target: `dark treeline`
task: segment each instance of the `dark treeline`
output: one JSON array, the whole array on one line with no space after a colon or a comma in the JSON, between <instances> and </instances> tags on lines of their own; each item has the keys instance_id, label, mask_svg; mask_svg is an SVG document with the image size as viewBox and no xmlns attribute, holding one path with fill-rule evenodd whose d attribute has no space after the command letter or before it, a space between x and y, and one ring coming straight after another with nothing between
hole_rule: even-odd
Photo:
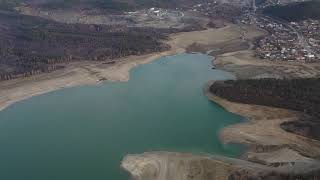
<instances>
[{"instance_id":1,"label":"dark treeline","mask_svg":"<svg viewBox=\"0 0 320 180\"><path fill-rule=\"evenodd\" d=\"M295 133L300 135L318 140L320 140L320 123L319 119L312 117L302 117L297 121L291 121L282 123L281 126L283 129L289 132Z\"/></svg>"},{"instance_id":2,"label":"dark treeline","mask_svg":"<svg viewBox=\"0 0 320 180\"><path fill-rule=\"evenodd\" d=\"M269 106L289 109L303 112L306 114L295 121L286 122L280 125L284 130L314 139L320 140L320 79L315 78L313 79L294 79L290 80L268 79L250 80L224 81L216 82L210 87L210 91L216 95L224 98L230 101L249 104L253 104Z\"/></svg>"},{"instance_id":3,"label":"dark treeline","mask_svg":"<svg viewBox=\"0 0 320 180\"><path fill-rule=\"evenodd\" d=\"M267 8L263 11L266 14L280 18L289 21L298 21L308 19L320 19L320 0L314 0L312 1L300 2L288 4L289 5L279 6L275 6Z\"/></svg>"},{"instance_id":4,"label":"dark treeline","mask_svg":"<svg viewBox=\"0 0 320 180\"><path fill-rule=\"evenodd\" d=\"M301 173L292 173L293 171L290 173L284 173L273 171L266 171L266 170L258 172L256 169L249 171L240 168L236 170L231 172L231 175L229 175L228 180L318 180L320 177L320 172L318 171L308 171ZM275 164L276 166L276 164L280 165L281 163L280 162Z\"/></svg>"},{"instance_id":5,"label":"dark treeline","mask_svg":"<svg viewBox=\"0 0 320 180\"><path fill-rule=\"evenodd\" d=\"M0 80L6 80L14 78L28 76L44 72L49 72L63 67L64 63L83 60L106 61L130 55L137 55L166 50L170 48L168 45L162 43L161 41L167 38L169 33L178 31L174 29L131 28L119 26L72 24L63 24L50 21L35 17L19 15L12 13L4 12L0 12Z\"/></svg>"},{"instance_id":6,"label":"dark treeline","mask_svg":"<svg viewBox=\"0 0 320 180\"><path fill-rule=\"evenodd\" d=\"M210 91L218 96L222 97L230 101L238 102L242 103L251 104L263 105L288 109L300 111L315 117L320 118L320 79L315 78L313 79L293 79L289 80L271 79L243 80L239 80L235 81L233 80L217 82L210 87Z\"/></svg>"},{"instance_id":7,"label":"dark treeline","mask_svg":"<svg viewBox=\"0 0 320 180\"><path fill-rule=\"evenodd\" d=\"M0 9L12 9L16 6L23 4L32 5L30 6L39 7L45 9L93 9L98 10L109 13L120 13L124 11L132 11L140 9L154 7L174 9L178 7L181 8L186 7L190 7L194 5L199 3L210 2L214 2L214 0L196 0L198 1L190 0L0 0Z\"/></svg>"}]
</instances>

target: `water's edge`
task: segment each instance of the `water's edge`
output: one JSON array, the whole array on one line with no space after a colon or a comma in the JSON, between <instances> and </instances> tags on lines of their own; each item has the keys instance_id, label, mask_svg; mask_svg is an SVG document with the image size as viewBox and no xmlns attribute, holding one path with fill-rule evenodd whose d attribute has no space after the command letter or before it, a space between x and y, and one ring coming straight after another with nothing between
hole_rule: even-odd
<instances>
[{"instance_id":1,"label":"water's edge","mask_svg":"<svg viewBox=\"0 0 320 180\"><path fill-rule=\"evenodd\" d=\"M202 92L203 83L212 78L228 79L233 76L218 70L211 70L211 57L198 54L179 54L168 57L163 57L151 63L139 66L130 71L131 80L127 82L107 82L97 86L87 86L75 87L52 92L25 100L11 106L0 113L0 126L2 130L0 136L4 137L13 133L7 130L23 123L21 136L17 133L17 138L10 138L14 142L19 142L13 146L6 141L8 138L0 138L0 144L7 148L0 150L1 154L10 154L5 160L14 157L12 163L19 162L23 167L25 162L20 159L21 152L11 152L11 148L20 149L27 148L27 159L34 157L33 163L56 163L60 162L60 157L73 154L72 149L81 149L81 159L76 155L73 159L66 158L71 162L94 157L98 163L97 167L116 172L115 167L106 167L105 161L100 160L100 156L106 156L108 160L112 158L112 162L121 162L118 158L122 158L129 153L143 152L151 150L173 150L179 152L192 152L192 154L208 154L212 153L225 154L229 156L238 156L238 148L220 144L219 140L215 140L215 132L232 123L242 121L240 117L227 112L221 107L207 99ZM61 140L65 141L64 150L52 149L49 154L43 153L44 159L36 159L41 153L43 146L48 143L46 138L50 138L49 147L52 143L59 146ZM121 148L121 157L109 157L105 154L117 152L118 148L109 146L116 138ZM134 131L138 128L145 128L150 140L139 137ZM98 174L103 172L92 169L80 177L84 179L92 173ZM21 145L20 140L35 144L35 148ZM133 118L136 122L121 121L122 116ZM161 103L152 104L150 99L157 99L165 101ZM58 155L56 159L45 160L53 153ZM61 139L50 139L57 136L56 131L65 137ZM86 164L78 163L75 169L84 168ZM166 132L164 139L158 139L158 135ZM159 114L158 110L164 108L166 114ZM124 135L119 137L114 134L115 130ZM118 119L121 120L107 122L103 119ZM120 130L125 124L129 129L125 131ZM126 141L127 137L135 138L133 142ZM34 126L39 126L37 131L32 133ZM81 145L73 143L81 138ZM153 138L161 144L155 146ZM127 145L132 145L133 149L125 149ZM112 178L104 172L102 177ZM67 162L61 170L70 166ZM21 175L26 173L19 168L14 171L22 171ZM64 175L73 176L72 171ZM34 164L30 168L40 168ZM157 119L150 123L149 118ZM114 114L119 110L123 112L119 114ZM135 108L129 104L137 104ZM182 123L185 127L179 129ZM9 174L3 177L13 177ZM13 163L11 168L17 167ZM24 119L30 120L30 122L24 121ZM49 132L42 132L43 129ZM143 109L139 109L140 104ZM224 117L229 117L220 121ZM89 124L87 119L91 119ZM96 153L93 157L91 153ZM177 82L181 84L176 86ZM46 173L55 173L49 171ZM134 143L138 140L138 144Z\"/></svg>"}]
</instances>

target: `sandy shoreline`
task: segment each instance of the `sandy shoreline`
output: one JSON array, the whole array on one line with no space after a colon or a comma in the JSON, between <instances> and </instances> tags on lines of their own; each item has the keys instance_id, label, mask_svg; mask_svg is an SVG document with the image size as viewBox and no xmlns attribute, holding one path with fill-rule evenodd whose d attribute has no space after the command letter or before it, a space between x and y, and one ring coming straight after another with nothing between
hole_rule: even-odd
<instances>
[{"instance_id":1,"label":"sandy shoreline","mask_svg":"<svg viewBox=\"0 0 320 180\"><path fill-rule=\"evenodd\" d=\"M313 179L318 179L320 168L320 162L312 157L319 157L320 142L314 142L302 137L286 132L280 128L279 123L291 120L297 117L300 113L283 109L268 107L235 103L227 101L214 95L209 92L209 86L215 82L210 82L204 87L204 92L207 97L229 111L249 118L249 121L244 122L228 126L222 130L220 137L224 143L234 142L248 144L249 148L246 154L241 158L232 158L214 155L198 155L189 153L167 152L147 152L140 154L129 154L124 157L120 166L131 174L132 179L139 180L210 180L215 179L224 180L235 179L233 180L252 179L277 179L281 180L290 179Z\"/></svg>"},{"instance_id":2,"label":"sandy shoreline","mask_svg":"<svg viewBox=\"0 0 320 180\"><path fill-rule=\"evenodd\" d=\"M220 157L218 161L216 156L198 156L190 154L165 152L150 152L141 154L127 155L122 162L122 167L133 174L134 179L141 180L153 179L160 180L180 180L191 179L195 180L228 179L248 179L249 177L253 179L266 179L270 176L277 179L282 179L291 178L296 175L299 177L303 176L308 177L318 178L319 169L320 165L317 159L320 155L320 142L304 137L284 131L279 125L284 122L295 120L301 116L299 112L283 109L264 106L235 103L218 97L209 92L209 87L213 82L209 82L205 87L204 92L208 98L223 107L228 111L248 118L249 121L244 122L225 127L219 134L221 139L225 143L240 143L250 146L244 156L240 159ZM305 64L281 62L277 63L259 60L254 57L254 53L251 49L232 52L232 48L230 52L219 54L213 63L217 68L234 73L238 79L257 78L271 77L276 78L281 78L285 77L294 78L298 78L315 77L320 75L320 68L319 64ZM239 40L232 39L230 43L239 43ZM247 39L255 38L260 33L258 33Z\"/></svg>"},{"instance_id":3,"label":"sandy shoreline","mask_svg":"<svg viewBox=\"0 0 320 180\"><path fill-rule=\"evenodd\" d=\"M246 159L265 163L278 162L295 162L302 159L307 162L312 158L316 158L320 157L320 142L285 131L279 126L284 122L296 120L302 116L300 112L265 106L238 103L232 102L216 96L209 92L209 86L215 82L209 82L206 86L204 90L209 99L220 105L228 111L246 117L249 121L225 127L219 135L224 143L231 143L229 142L248 144L249 148ZM238 79L263 78L303 78L318 77L320 73L319 64L308 64L281 62L275 62L265 61L258 59L253 56L254 52L251 50L238 51L227 53L218 56L214 62L214 64L217 68L234 73Z\"/></svg>"},{"instance_id":4,"label":"sandy shoreline","mask_svg":"<svg viewBox=\"0 0 320 180\"><path fill-rule=\"evenodd\" d=\"M154 53L140 56L131 56L120 59L115 65L107 65L97 62L78 62L69 64L65 69L46 74L41 74L26 78L0 82L0 111L19 101L27 99L34 96L39 95L64 88L67 88L82 85L95 85L99 79L105 79L109 81L129 81L129 70L138 65L147 63L164 56L172 55L184 52L186 48L194 42L202 44L216 44L233 39L240 38L240 28L234 25L229 25L219 29L210 29L202 31L185 32L172 35L167 43L171 45L172 48L168 51L158 53Z\"/></svg>"},{"instance_id":5,"label":"sandy shoreline","mask_svg":"<svg viewBox=\"0 0 320 180\"><path fill-rule=\"evenodd\" d=\"M99 79L104 78L110 81L129 81L129 71L134 67L140 64L148 63L163 56L171 55L182 52L184 51L181 49L177 49L164 52L132 57L128 57L113 65L101 69L101 64L89 62L85 62L77 63L72 64L68 67L62 70L47 74L43 74L32 77L21 79L12 80L7 82L2 82L0 85L1 92L0 93L0 111L17 102L35 96L58 90L60 89L83 85L93 85L97 84Z\"/></svg>"},{"instance_id":6,"label":"sandy shoreline","mask_svg":"<svg viewBox=\"0 0 320 180\"><path fill-rule=\"evenodd\" d=\"M221 132L220 136L223 142L228 143L232 142L237 143L242 143L251 146L249 150L247 159L267 163L271 158L273 162L279 161L290 162L294 162L298 159L312 158L316 158L320 157L320 141L314 140L285 131L279 126L284 122L296 120L301 117L302 113L286 109L277 108L250 104L245 104L232 102L214 95L209 92L209 86L215 82L210 82L206 85L205 92L209 99L220 105L228 111L248 118L249 121L225 127ZM219 69L231 72L239 79L280 78L309 78L320 77L320 63L308 64L284 62L273 62L261 60L254 57L254 53L251 49L247 50L231 52L219 55L213 63ZM292 152L291 156L287 156L287 152ZM286 157L284 161L283 157Z\"/></svg>"},{"instance_id":7,"label":"sandy shoreline","mask_svg":"<svg viewBox=\"0 0 320 180\"><path fill-rule=\"evenodd\" d=\"M254 105L231 102L216 96L209 92L209 86L215 82L209 82L204 90L207 97L224 108L228 111L245 117L249 119L249 121L228 126L223 129L220 134L220 137L224 143L242 143L255 146L268 147L279 147L279 149L288 148L294 151L298 152L300 159L302 154L307 157L313 157L315 158L320 156L320 141L312 140L308 138L284 131L280 126L282 122L297 120L301 114L300 112L293 111L285 109L271 107L258 105ZM291 157L292 163L298 155ZM273 157L281 162L281 157ZM256 150L254 148L248 151L251 152Z\"/></svg>"}]
</instances>

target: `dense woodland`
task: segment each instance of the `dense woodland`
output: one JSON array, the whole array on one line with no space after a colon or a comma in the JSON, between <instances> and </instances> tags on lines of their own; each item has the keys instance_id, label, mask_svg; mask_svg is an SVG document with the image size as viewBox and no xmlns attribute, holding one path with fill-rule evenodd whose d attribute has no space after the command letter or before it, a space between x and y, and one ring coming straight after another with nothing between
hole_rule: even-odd
<instances>
[{"instance_id":1,"label":"dense woodland","mask_svg":"<svg viewBox=\"0 0 320 180\"><path fill-rule=\"evenodd\" d=\"M199 30L203 27L195 24L183 29L158 29L142 27L137 28L122 26L94 25L80 24L65 24L43 19L38 17L26 16L17 13L13 8L23 4L27 4L36 7L52 9L74 9L82 10L87 9L97 11L104 11L108 14L148 7L167 7L174 8L182 5L187 6L196 2L192 0L0 0L0 81L29 76L45 72L50 72L64 67L67 62L87 60L114 62L115 59L130 55L138 55L167 50L171 47L161 41L168 38L168 34L183 31ZM198 3L207 0L200 0ZM217 13L223 14L219 10ZM226 9L220 8L226 11Z\"/></svg>"},{"instance_id":2,"label":"dense woodland","mask_svg":"<svg viewBox=\"0 0 320 180\"><path fill-rule=\"evenodd\" d=\"M195 4L211 1L214 2L214 0L196 0L198 1L190 0L0 0L0 9L11 9L16 6L23 4L27 4L35 7L39 7L47 9L97 9L104 11L108 13L119 13L125 11L132 11L144 8L156 7L165 8L170 8L174 9L177 7L190 7Z\"/></svg>"},{"instance_id":3,"label":"dense woodland","mask_svg":"<svg viewBox=\"0 0 320 180\"><path fill-rule=\"evenodd\" d=\"M320 140L320 122L318 118L310 117L302 117L297 121L291 121L282 123L281 126L284 130L304 136L318 140Z\"/></svg>"},{"instance_id":4,"label":"dense woodland","mask_svg":"<svg viewBox=\"0 0 320 180\"><path fill-rule=\"evenodd\" d=\"M320 140L320 79L315 78L313 79L294 79L290 80L268 79L251 80L223 81L214 83L210 88L210 91L216 95L224 98L230 101L249 104L253 104L269 106L290 109L300 111L306 114L297 121L285 122L281 126L284 130L314 139Z\"/></svg>"},{"instance_id":5,"label":"dense woodland","mask_svg":"<svg viewBox=\"0 0 320 180\"><path fill-rule=\"evenodd\" d=\"M308 19L320 19L320 0L315 0L311 1L301 2L296 3L292 3L287 5L281 6L275 6L264 9L264 13L273 16L289 21L298 21Z\"/></svg>"},{"instance_id":6,"label":"dense woodland","mask_svg":"<svg viewBox=\"0 0 320 180\"><path fill-rule=\"evenodd\" d=\"M233 80L217 82L210 87L210 91L215 94L228 100L241 103L263 105L282 108L290 109L300 111L315 117L320 118L320 79L316 78L312 79L296 79L286 80L274 79L240 80L235 81Z\"/></svg>"},{"instance_id":7,"label":"dense woodland","mask_svg":"<svg viewBox=\"0 0 320 180\"><path fill-rule=\"evenodd\" d=\"M161 40L166 39L168 33L177 31L173 29L132 28L116 26L95 25L73 24L63 24L50 21L35 17L19 15L7 12L0 12L0 80L6 80L14 78L28 76L44 72L49 72L63 67L63 64L73 61L87 60L102 61L107 61L129 55L138 55L152 52L163 51L171 48L167 45L162 43Z\"/></svg>"}]
</instances>

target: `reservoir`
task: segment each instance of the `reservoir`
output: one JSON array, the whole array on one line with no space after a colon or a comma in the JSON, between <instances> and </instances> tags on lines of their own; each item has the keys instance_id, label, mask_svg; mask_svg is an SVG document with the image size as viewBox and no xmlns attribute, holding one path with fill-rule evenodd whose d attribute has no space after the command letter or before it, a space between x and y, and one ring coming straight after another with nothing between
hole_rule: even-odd
<instances>
[{"instance_id":1,"label":"reservoir","mask_svg":"<svg viewBox=\"0 0 320 180\"><path fill-rule=\"evenodd\" d=\"M148 64L141 65L131 70L129 82L108 82L95 86L84 86L65 89L34 97L17 103L0 112L0 180L125 180L129 177L120 167L121 160L126 154L141 153L148 151L172 151L216 154L230 156L238 156L242 148L234 145L223 145L218 138L219 130L228 125L242 121L242 117L228 112L208 99L203 93L203 85L210 80L221 80L234 78L232 74L212 68L211 61L212 57L201 54L178 54L178 55L163 57Z\"/></svg>"}]
</instances>

